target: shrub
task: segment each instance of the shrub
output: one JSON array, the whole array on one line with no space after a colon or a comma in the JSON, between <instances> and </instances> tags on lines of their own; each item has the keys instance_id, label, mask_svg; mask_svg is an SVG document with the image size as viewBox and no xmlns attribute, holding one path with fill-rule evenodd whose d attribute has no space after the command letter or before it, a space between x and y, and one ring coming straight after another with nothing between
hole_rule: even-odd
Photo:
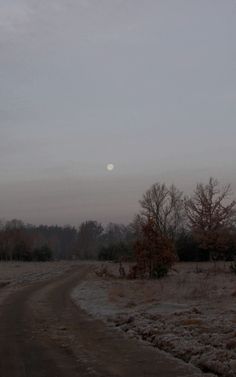
<instances>
[{"instance_id":1,"label":"shrub","mask_svg":"<svg viewBox=\"0 0 236 377\"><path fill-rule=\"evenodd\" d=\"M156 267L152 272L152 276L150 277L154 278L159 279L166 276L168 273L169 269L167 265L161 264L157 266Z\"/></svg>"},{"instance_id":2,"label":"shrub","mask_svg":"<svg viewBox=\"0 0 236 377\"><path fill-rule=\"evenodd\" d=\"M165 276L172 265L176 259L174 250L173 243L156 228L154 223L150 218L147 223L143 224L141 233L135 245L135 255L137 264L130 273L130 277L153 278L159 278Z\"/></svg>"},{"instance_id":3,"label":"shrub","mask_svg":"<svg viewBox=\"0 0 236 377\"><path fill-rule=\"evenodd\" d=\"M183 230L180 234L178 234L175 245L177 254L180 261L208 261L209 259L209 252L200 248L198 244L191 233Z\"/></svg>"}]
</instances>

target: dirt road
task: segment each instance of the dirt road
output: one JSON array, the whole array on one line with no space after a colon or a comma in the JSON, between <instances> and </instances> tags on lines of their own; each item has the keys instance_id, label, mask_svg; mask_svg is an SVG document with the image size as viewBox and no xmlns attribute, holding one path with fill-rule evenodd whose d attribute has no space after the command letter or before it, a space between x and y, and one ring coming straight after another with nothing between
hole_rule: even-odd
<instances>
[{"instance_id":1,"label":"dirt road","mask_svg":"<svg viewBox=\"0 0 236 377\"><path fill-rule=\"evenodd\" d=\"M0 377L83 377L87 376L108 377L151 377L192 376L199 374L192 366L187 366L152 348L144 345L134 340L127 339L117 331L107 328L105 324L91 318L71 301L70 296L71 289L85 279L89 269L88 265L75 268L65 275L53 281L33 284L18 291L7 298L1 308L0 317Z\"/></svg>"}]
</instances>

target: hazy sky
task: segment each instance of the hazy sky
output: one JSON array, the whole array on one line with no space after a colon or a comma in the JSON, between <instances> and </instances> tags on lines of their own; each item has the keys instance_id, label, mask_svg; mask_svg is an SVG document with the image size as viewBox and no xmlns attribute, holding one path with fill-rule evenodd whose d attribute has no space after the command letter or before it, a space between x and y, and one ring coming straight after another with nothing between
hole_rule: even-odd
<instances>
[{"instance_id":1,"label":"hazy sky","mask_svg":"<svg viewBox=\"0 0 236 377\"><path fill-rule=\"evenodd\" d=\"M20 218L27 222L38 223L78 224L85 219L95 219L105 221L129 222L138 208L138 201L145 190L155 181L164 180L188 191L195 181L206 180L211 174L223 181L232 182L236 190L236 0L0 0L0 218ZM111 172L106 172L106 163L115 163L115 169Z\"/></svg>"}]
</instances>

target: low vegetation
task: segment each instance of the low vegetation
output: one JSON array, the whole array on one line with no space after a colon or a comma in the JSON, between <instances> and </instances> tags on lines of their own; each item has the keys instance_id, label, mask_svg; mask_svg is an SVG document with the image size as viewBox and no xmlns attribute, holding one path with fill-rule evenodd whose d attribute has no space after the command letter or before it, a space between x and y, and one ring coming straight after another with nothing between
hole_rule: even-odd
<instances>
[{"instance_id":1,"label":"low vegetation","mask_svg":"<svg viewBox=\"0 0 236 377\"><path fill-rule=\"evenodd\" d=\"M161 279L134 279L129 281L120 278L119 265L115 263L104 263L102 268L98 266L95 274L91 274L90 278L81 286L77 287L73 293L74 300L85 310L92 315L105 321L111 326L122 332L128 337L146 342L151 346L156 347L178 358L199 368L205 376L234 377L236 370L236 305L235 301L236 293L236 275L229 272L231 262L217 261L217 270L212 262L200 262L198 269L195 263L176 263L174 268L170 269L168 275ZM124 263L123 266L127 277L130 263Z\"/></svg>"}]
</instances>

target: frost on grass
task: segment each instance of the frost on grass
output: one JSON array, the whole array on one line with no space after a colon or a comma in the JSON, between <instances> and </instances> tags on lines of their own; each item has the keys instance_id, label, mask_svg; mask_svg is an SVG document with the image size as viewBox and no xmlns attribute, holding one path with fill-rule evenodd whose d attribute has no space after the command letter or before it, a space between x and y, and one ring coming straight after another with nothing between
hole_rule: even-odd
<instances>
[{"instance_id":1,"label":"frost on grass","mask_svg":"<svg viewBox=\"0 0 236 377\"><path fill-rule=\"evenodd\" d=\"M38 281L42 281L53 278L59 276L69 270L74 266L76 262L54 261L56 262L0 262L0 304L6 296L12 292L18 289L22 286L33 283Z\"/></svg>"},{"instance_id":2,"label":"frost on grass","mask_svg":"<svg viewBox=\"0 0 236 377\"><path fill-rule=\"evenodd\" d=\"M224 377L232 377L236 375L236 276L230 273L228 266L220 265L214 269L211 264L203 263L197 270L195 264L187 263L177 264L176 271L172 271L168 277L157 281L151 280L119 280L118 275L111 278L100 278L91 273L87 280L73 291L72 297L81 307L92 315L105 321L126 333L130 337L146 341L158 348L167 352L172 355L196 366L209 376L211 374ZM118 269L117 265L110 265L109 269L115 276Z\"/></svg>"}]
</instances>

